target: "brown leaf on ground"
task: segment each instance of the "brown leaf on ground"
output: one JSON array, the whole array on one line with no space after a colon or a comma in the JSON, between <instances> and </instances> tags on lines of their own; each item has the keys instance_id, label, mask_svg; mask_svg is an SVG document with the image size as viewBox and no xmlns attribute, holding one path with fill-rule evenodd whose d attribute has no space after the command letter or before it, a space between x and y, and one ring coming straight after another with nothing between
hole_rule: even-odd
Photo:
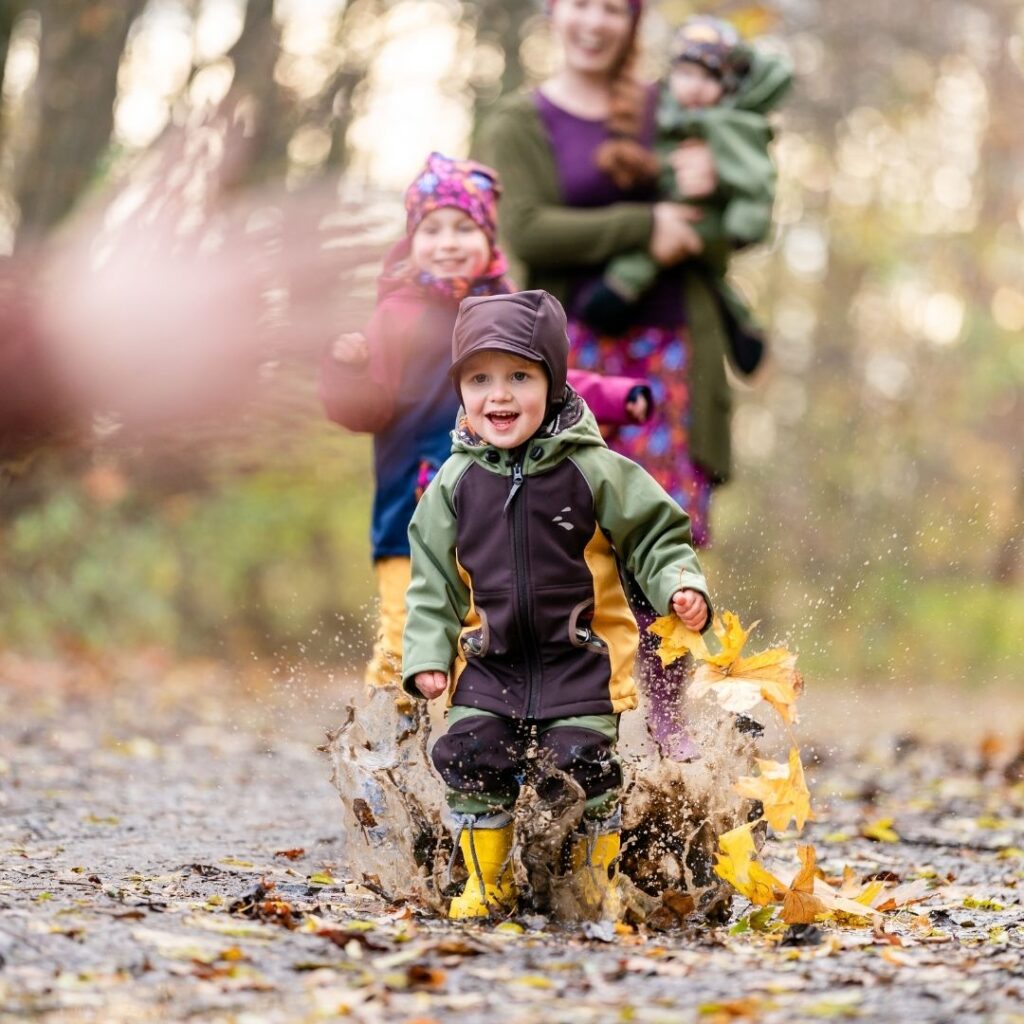
<instances>
[{"instance_id":1,"label":"brown leaf on ground","mask_svg":"<svg viewBox=\"0 0 1024 1024\"><path fill-rule=\"evenodd\" d=\"M827 911L825 905L814 893L814 888L816 869L816 855L813 847L809 845L797 847L802 866L783 898L781 917L788 924L810 924Z\"/></svg>"}]
</instances>

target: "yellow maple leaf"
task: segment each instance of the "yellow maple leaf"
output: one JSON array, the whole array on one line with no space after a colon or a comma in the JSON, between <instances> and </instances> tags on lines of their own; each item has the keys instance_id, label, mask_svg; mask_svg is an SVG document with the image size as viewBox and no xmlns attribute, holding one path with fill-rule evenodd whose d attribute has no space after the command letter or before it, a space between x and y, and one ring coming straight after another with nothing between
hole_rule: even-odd
<instances>
[{"instance_id":1,"label":"yellow maple leaf","mask_svg":"<svg viewBox=\"0 0 1024 1024\"><path fill-rule=\"evenodd\" d=\"M755 859L755 850L752 832L755 823L748 823L718 836L719 849L716 853L715 872L756 905L764 906L776 901L776 894L784 891L785 887Z\"/></svg>"},{"instance_id":2,"label":"yellow maple leaf","mask_svg":"<svg viewBox=\"0 0 1024 1024\"><path fill-rule=\"evenodd\" d=\"M730 665L738 659L749 635L759 623L755 621L748 629L744 630L737 615L729 611L723 611L720 616L716 616L712 624L712 629L722 648L721 652L706 659L709 663L724 667Z\"/></svg>"},{"instance_id":3,"label":"yellow maple leaf","mask_svg":"<svg viewBox=\"0 0 1024 1024\"><path fill-rule=\"evenodd\" d=\"M686 628L675 615L663 616L650 625L647 631L660 638L658 655L665 667L690 652L701 663L690 687L693 698L713 694L723 708L734 713L748 711L763 699L771 704L784 720L791 724L797 721L795 703L803 688L802 678L795 667L796 656L782 648L770 649L742 658L742 651L757 621L745 630L735 613L724 611L711 624L721 650L712 654L701 635Z\"/></svg>"},{"instance_id":4,"label":"yellow maple leaf","mask_svg":"<svg viewBox=\"0 0 1024 1024\"><path fill-rule=\"evenodd\" d=\"M762 652L749 658L739 658L724 667L707 663L700 666L696 672L690 692L694 698L712 693L722 707L729 711L738 712L749 710L763 699L770 703L786 722L792 724L798 720L795 703L803 688L802 678L795 668L796 656L780 648Z\"/></svg>"},{"instance_id":5,"label":"yellow maple leaf","mask_svg":"<svg viewBox=\"0 0 1024 1024\"><path fill-rule=\"evenodd\" d=\"M707 660L711 655L701 634L686 627L675 614L659 617L648 627L647 631L661 640L657 653L664 666L668 666L686 654L691 653L700 660Z\"/></svg>"},{"instance_id":6,"label":"yellow maple leaf","mask_svg":"<svg viewBox=\"0 0 1024 1024\"><path fill-rule=\"evenodd\" d=\"M763 807L763 817L775 832L785 831L792 819L797 830L802 830L807 820L814 817L810 805L810 795L805 780L799 750L795 746L790 749L788 764L765 759L755 759L760 776L743 776L733 786L738 795L761 801Z\"/></svg>"}]
</instances>

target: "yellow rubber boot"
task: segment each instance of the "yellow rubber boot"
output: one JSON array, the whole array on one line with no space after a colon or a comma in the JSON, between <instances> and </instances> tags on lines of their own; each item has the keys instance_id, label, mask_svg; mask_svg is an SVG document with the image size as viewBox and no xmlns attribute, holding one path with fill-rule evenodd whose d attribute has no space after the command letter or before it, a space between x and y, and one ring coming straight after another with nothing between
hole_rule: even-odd
<instances>
[{"instance_id":1,"label":"yellow rubber boot","mask_svg":"<svg viewBox=\"0 0 1024 1024\"><path fill-rule=\"evenodd\" d=\"M571 865L583 909L591 913L597 913L602 909L608 896L614 891L617 872L616 863L620 853L621 839L618 830L596 835L581 835L576 837L571 848Z\"/></svg>"},{"instance_id":2,"label":"yellow rubber boot","mask_svg":"<svg viewBox=\"0 0 1024 1024\"><path fill-rule=\"evenodd\" d=\"M513 878L509 856L513 840L513 824L496 829L464 829L460 837L459 843L469 875L462 893L452 899L448 915L450 919L487 918L491 913L507 911L514 907L518 894Z\"/></svg>"}]
</instances>

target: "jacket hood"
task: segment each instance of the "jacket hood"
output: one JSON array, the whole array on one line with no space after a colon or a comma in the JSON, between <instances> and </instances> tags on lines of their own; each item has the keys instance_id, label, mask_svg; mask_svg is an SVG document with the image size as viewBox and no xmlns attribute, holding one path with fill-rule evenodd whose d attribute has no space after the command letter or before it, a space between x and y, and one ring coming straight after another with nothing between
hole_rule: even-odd
<instances>
[{"instance_id":1,"label":"jacket hood","mask_svg":"<svg viewBox=\"0 0 1024 1024\"><path fill-rule=\"evenodd\" d=\"M410 245L408 237L403 237L394 243L383 258L381 272L377 280L377 303L405 291L413 295L416 290L408 271L410 250Z\"/></svg>"},{"instance_id":2,"label":"jacket hood","mask_svg":"<svg viewBox=\"0 0 1024 1024\"><path fill-rule=\"evenodd\" d=\"M764 114L773 109L782 101L792 84L793 70L788 60L781 56L764 52L758 49L744 46L749 60L749 69L742 78L736 92L723 101L723 105L729 105L739 109Z\"/></svg>"},{"instance_id":3,"label":"jacket hood","mask_svg":"<svg viewBox=\"0 0 1024 1024\"><path fill-rule=\"evenodd\" d=\"M565 312L556 298L541 289L507 294L467 298L461 304L454 328L452 344L452 363L449 373L461 401L458 379L461 366L471 355L484 350L500 350L543 364L549 376L548 413L553 414L566 399L566 382L569 345Z\"/></svg>"},{"instance_id":4,"label":"jacket hood","mask_svg":"<svg viewBox=\"0 0 1024 1024\"><path fill-rule=\"evenodd\" d=\"M537 434L524 444L521 461L524 474L529 475L547 471L570 455L578 447L607 447L595 418L583 399L567 384L563 403ZM471 431L460 409L459 421L452 435L452 454L465 453L493 472L508 475L513 462L518 460L518 453L495 448Z\"/></svg>"}]
</instances>

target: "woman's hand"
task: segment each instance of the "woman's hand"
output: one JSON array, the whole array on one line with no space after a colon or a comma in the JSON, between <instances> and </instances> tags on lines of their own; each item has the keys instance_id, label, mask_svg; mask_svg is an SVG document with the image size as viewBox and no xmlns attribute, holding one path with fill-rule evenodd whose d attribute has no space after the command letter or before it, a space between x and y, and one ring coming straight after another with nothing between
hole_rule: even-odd
<instances>
[{"instance_id":1,"label":"woman's hand","mask_svg":"<svg viewBox=\"0 0 1024 1024\"><path fill-rule=\"evenodd\" d=\"M687 199L700 199L712 195L717 185L717 174L712 153L706 142L698 139L690 139L681 143L668 157L668 161L674 170L679 195Z\"/></svg>"},{"instance_id":2,"label":"woman's hand","mask_svg":"<svg viewBox=\"0 0 1024 1024\"><path fill-rule=\"evenodd\" d=\"M694 207L686 204L667 202L654 203L653 211L654 223L649 245L650 256L661 266L670 266L690 256L698 255L703 249L703 242L693 227L692 222L700 219L702 213Z\"/></svg>"},{"instance_id":3,"label":"woman's hand","mask_svg":"<svg viewBox=\"0 0 1024 1024\"><path fill-rule=\"evenodd\" d=\"M672 600L672 609L686 627L695 631L699 631L705 626L708 616L708 608L707 603L703 595L692 589L683 589L674 594Z\"/></svg>"},{"instance_id":4,"label":"woman's hand","mask_svg":"<svg viewBox=\"0 0 1024 1024\"><path fill-rule=\"evenodd\" d=\"M424 697L429 700L441 695L447 689L447 675L439 671L424 671L416 674L414 678L415 686Z\"/></svg>"},{"instance_id":5,"label":"woman's hand","mask_svg":"<svg viewBox=\"0 0 1024 1024\"><path fill-rule=\"evenodd\" d=\"M365 337L360 333L354 332L340 335L333 343L331 349L332 356L335 361L347 364L362 364L367 362L369 357L368 346Z\"/></svg>"}]
</instances>

